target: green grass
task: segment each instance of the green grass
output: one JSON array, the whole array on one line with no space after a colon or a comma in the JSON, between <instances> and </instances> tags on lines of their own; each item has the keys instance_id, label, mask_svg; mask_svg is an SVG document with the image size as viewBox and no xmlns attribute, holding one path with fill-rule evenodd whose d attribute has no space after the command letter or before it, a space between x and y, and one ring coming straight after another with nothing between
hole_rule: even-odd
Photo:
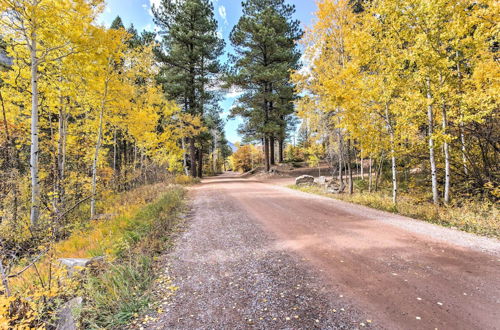
<instances>
[{"instance_id":1,"label":"green grass","mask_svg":"<svg viewBox=\"0 0 500 330\"><path fill-rule=\"evenodd\" d=\"M155 256L164 251L171 243L172 234L178 229L180 222L179 214L183 210L185 191L182 187L174 187L156 201L144 207L128 219L120 219L119 221L122 227L118 235L114 232L114 246L111 250L116 258L103 269L87 276L84 287L84 295L86 302L83 309L82 326L86 328L121 328L150 305L152 297L150 290L155 277L154 262ZM103 251L93 251L93 254L98 254ZM110 251L107 247L102 250Z\"/></svg>"},{"instance_id":2,"label":"green grass","mask_svg":"<svg viewBox=\"0 0 500 330\"><path fill-rule=\"evenodd\" d=\"M487 201L461 200L447 206L437 206L427 201L424 197L417 194L403 193L400 194L397 205L393 205L391 196L386 192L357 192L352 195L346 194L333 194L325 192L323 188L315 186L298 187L292 184L289 188L305 192L319 195L369 207L418 219L448 227L452 227L464 231L490 237L500 238L500 213L498 207L491 202Z\"/></svg>"}]
</instances>

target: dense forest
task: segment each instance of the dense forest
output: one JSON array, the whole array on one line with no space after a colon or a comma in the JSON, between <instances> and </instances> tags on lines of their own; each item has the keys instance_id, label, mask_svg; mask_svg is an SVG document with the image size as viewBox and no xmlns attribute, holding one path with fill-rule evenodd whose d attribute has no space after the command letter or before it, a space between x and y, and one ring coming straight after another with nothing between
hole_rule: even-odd
<instances>
[{"instance_id":1,"label":"dense forest","mask_svg":"<svg viewBox=\"0 0 500 330\"><path fill-rule=\"evenodd\" d=\"M346 168L350 178L348 191L352 193L353 187L350 164L355 158L368 159L370 165L390 160L393 203L397 202L399 188L402 180L407 185L411 171L422 173L426 180L419 185L429 186L434 204L449 203L453 196L483 196L495 200L499 198L498 135L498 31L497 26L498 10L494 1L471 2L467 1L360 1L354 3L350 1L320 1L318 5L317 20L303 39L306 60L309 65L303 70L295 73L293 79L304 96L298 103L298 113L304 120L304 130L308 131L312 140L321 143L332 162L336 162L340 180L343 186L343 172Z\"/></svg>"}]
</instances>

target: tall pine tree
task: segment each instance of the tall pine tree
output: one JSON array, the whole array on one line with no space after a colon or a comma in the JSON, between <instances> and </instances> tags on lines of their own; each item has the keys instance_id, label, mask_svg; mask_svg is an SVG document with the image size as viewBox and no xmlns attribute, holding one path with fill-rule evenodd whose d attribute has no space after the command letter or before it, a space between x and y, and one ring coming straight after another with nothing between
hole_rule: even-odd
<instances>
[{"instance_id":1,"label":"tall pine tree","mask_svg":"<svg viewBox=\"0 0 500 330\"><path fill-rule=\"evenodd\" d=\"M230 39L237 53L231 56L232 66L227 76L227 85L236 86L246 91L237 101L236 105L232 110L232 115L241 115L245 121L244 125L240 128L240 132L244 134L246 140L261 140L264 147L266 169L270 170L270 165L274 164L274 148L276 139L280 141L280 160L282 160L283 143L287 131L293 122L290 117L293 113L294 87L290 82L290 73L294 70L298 69L300 56L296 43L302 37L302 31L299 26L299 21L292 19L296 8L292 5L286 4L284 0L245 0L243 4L243 15L231 33Z\"/></svg>"},{"instance_id":2,"label":"tall pine tree","mask_svg":"<svg viewBox=\"0 0 500 330\"><path fill-rule=\"evenodd\" d=\"M203 118L208 108L216 106L217 95L214 91L215 78L220 71L220 64L218 60L223 51L224 43L217 33L218 24L214 16L214 10L212 2L208 0L187 0L183 1L169 0L162 0L159 8L153 8L155 23L160 27L162 38L161 46L157 51L157 55L162 66L159 78L168 97L177 100L182 106L185 113ZM202 176L204 146L205 140L202 135L189 137L190 170L191 176Z\"/></svg>"}]
</instances>

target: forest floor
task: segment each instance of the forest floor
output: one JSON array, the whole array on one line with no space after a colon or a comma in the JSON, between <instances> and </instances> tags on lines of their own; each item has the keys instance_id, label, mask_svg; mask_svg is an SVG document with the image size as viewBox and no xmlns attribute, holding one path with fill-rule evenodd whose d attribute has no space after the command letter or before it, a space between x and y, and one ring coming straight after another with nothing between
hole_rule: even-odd
<instances>
[{"instance_id":1,"label":"forest floor","mask_svg":"<svg viewBox=\"0 0 500 330\"><path fill-rule=\"evenodd\" d=\"M454 230L353 204L228 174L204 180L190 191L192 208L186 230L178 239L175 249L161 258L162 271L178 288L175 295L167 299L147 327L152 329L175 328L319 328L326 329L370 327L396 329L498 329L500 323L500 241Z\"/></svg>"}]
</instances>

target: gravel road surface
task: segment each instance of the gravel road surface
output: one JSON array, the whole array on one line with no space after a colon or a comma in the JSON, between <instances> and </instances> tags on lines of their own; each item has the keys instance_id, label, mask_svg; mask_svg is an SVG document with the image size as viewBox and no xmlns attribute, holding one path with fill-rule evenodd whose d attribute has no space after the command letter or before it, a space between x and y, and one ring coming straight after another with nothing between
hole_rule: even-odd
<instances>
[{"instance_id":1,"label":"gravel road surface","mask_svg":"<svg viewBox=\"0 0 500 330\"><path fill-rule=\"evenodd\" d=\"M205 180L190 191L192 211L186 231L178 240L176 249L164 256L165 272L179 288L150 328L159 329L253 329L353 329L366 327L392 329L500 329L500 241L471 235L374 210L261 182L226 175Z\"/></svg>"}]
</instances>

